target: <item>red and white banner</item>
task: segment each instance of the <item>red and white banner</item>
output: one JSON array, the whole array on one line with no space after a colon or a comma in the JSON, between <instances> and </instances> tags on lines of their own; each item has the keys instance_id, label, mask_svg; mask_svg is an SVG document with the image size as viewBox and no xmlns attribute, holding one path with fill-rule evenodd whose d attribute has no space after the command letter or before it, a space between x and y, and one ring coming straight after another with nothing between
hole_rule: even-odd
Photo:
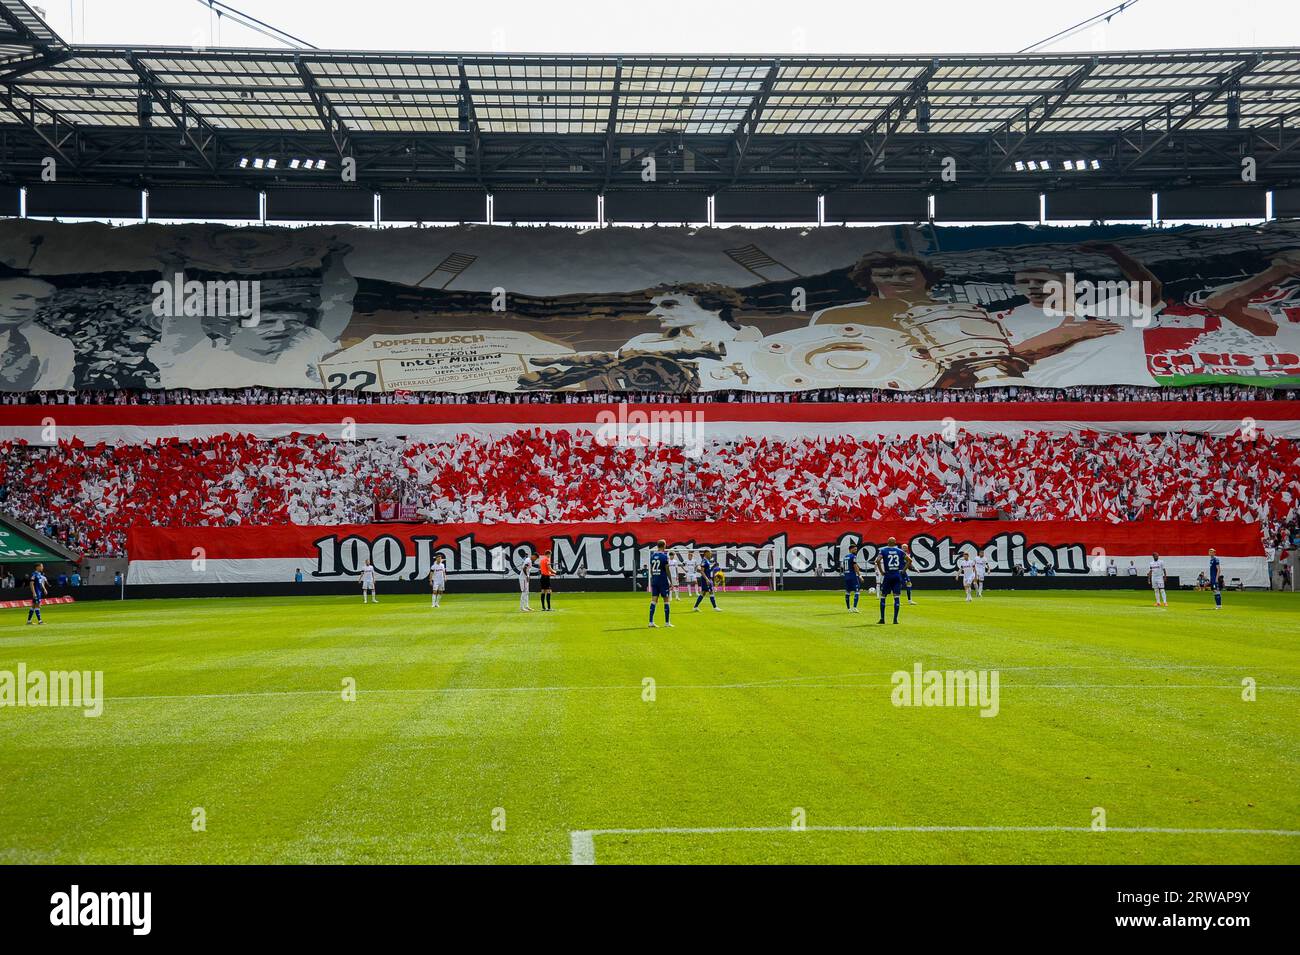
<instances>
[{"instance_id":1,"label":"red and white banner","mask_svg":"<svg viewBox=\"0 0 1300 955\"><path fill-rule=\"evenodd\" d=\"M31 598L19 600L10 600L0 601L0 609L30 608L31 604ZM47 597L42 600L42 604L64 604L74 602L74 598L70 596L60 596L56 597Z\"/></svg>"},{"instance_id":2,"label":"red and white banner","mask_svg":"<svg viewBox=\"0 0 1300 955\"><path fill-rule=\"evenodd\" d=\"M864 541L863 565L870 565L877 547L892 537L909 547L917 576L953 574L961 550L971 546L983 552L995 574L1007 574L1016 566L1050 569L1062 579L1106 575L1113 561L1118 576L1127 576L1130 561L1144 578L1153 555L1159 553L1168 573L1189 582L1208 569L1208 551L1215 549L1227 580L1265 587L1267 572L1258 525L1184 522L1021 522L1007 521L932 523L895 521L864 524L725 523L346 525L328 527L134 528L128 536L129 584L213 584L289 582L299 570L308 581L356 580L366 560L371 560L380 579L424 579L435 555L443 554L451 580L492 579L515 573L526 547L550 554L556 575L619 579L645 568L651 547L662 537L675 550L712 548L729 574L763 575L774 566L785 575L807 576L837 567L852 542Z\"/></svg>"},{"instance_id":3,"label":"red and white banner","mask_svg":"<svg viewBox=\"0 0 1300 955\"><path fill-rule=\"evenodd\" d=\"M1164 401L1140 402L834 402L591 404L516 404L126 405L0 405L0 439L45 446L61 441L142 443L166 438L195 439L236 432L269 439L304 432L341 440L394 437L430 442L454 439L458 435L489 438L523 429L608 431L611 436L659 431L686 432L692 441L838 436L861 437L946 433L1010 434L1028 431L1123 433L1179 432L1229 435L1248 430L1277 437L1300 438L1300 402L1262 400L1230 402Z\"/></svg>"}]
</instances>

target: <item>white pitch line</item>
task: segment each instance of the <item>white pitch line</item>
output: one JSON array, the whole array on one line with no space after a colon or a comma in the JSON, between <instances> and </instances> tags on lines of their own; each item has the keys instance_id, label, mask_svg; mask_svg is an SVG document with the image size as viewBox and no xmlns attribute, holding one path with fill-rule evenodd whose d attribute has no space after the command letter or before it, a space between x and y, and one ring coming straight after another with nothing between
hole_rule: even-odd
<instances>
[{"instance_id":1,"label":"white pitch line","mask_svg":"<svg viewBox=\"0 0 1300 955\"><path fill-rule=\"evenodd\" d=\"M595 855L594 840L595 832L588 830L576 830L570 832L571 860L571 865L595 865Z\"/></svg>"},{"instance_id":2,"label":"white pitch line","mask_svg":"<svg viewBox=\"0 0 1300 955\"><path fill-rule=\"evenodd\" d=\"M955 670L970 669L997 670L1002 673L1038 671L1105 670L1128 670L1146 672L1216 670L1234 673L1269 673L1300 672L1300 668L1269 666L1256 667L1247 665L1190 665L1070 664L1003 666L967 662L950 668ZM850 678L891 676L894 671L873 670L869 671L779 677L753 682L746 685L758 686L774 683L810 680L842 680Z\"/></svg>"},{"instance_id":3,"label":"white pitch line","mask_svg":"<svg viewBox=\"0 0 1300 955\"><path fill-rule=\"evenodd\" d=\"M642 685L557 685L549 686L456 687L428 688L358 688L358 697L367 694L396 695L483 694L504 693L550 693L596 691L642 692ZM340 689L316 689L312 690L283 690L196 694L131 695L105 697L105 702L265 698L294 696L339 695ZM1140 689L1145 690L1241 690L1238 684L1027 684L1003 683L1003 691ZM658 690L824 689L893 689L894 683L782 683L760 682L754 683L660 685ZM1300 687L1264 684L1259 689L1286 692L1300 692Z\"/></svg>"},{"instance_id":4,"label":"white pitch line","mask_svg":"<svg viewBox=\"0 0 1300 955\"><path fill-rule=\"evenodd\" d=\"M1203 835L1300 837L1300 830L1268 829L1139 827L1108 827L1099 831L1087 826L807 826L799 830L788 826L756 827L666 827L575 830L570 832L571 865L595 865L595 837L602 836L757 834L767 834L812 832L889 834L896 833L1061 833Z\"/></svg>"}]
</instances>

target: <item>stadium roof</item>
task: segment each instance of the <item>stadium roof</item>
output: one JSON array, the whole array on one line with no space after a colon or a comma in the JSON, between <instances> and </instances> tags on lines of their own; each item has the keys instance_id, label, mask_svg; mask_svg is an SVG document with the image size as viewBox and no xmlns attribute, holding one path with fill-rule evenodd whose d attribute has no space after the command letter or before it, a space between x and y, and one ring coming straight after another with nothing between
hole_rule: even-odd
<instances>
[{"instance_id":1,"label":"stadium roof","mask_svg":"<svg viewBox=\"0 0 1300 955\"><path fill-rule=\"evenodd\" d=\"M700 189L891 190L1104 188L1127 190L1241 184L1242 157L1255 158L1259 184L1285 187L1300 177L1300 48L978 56L602 56L76 46L65 43L22 1L0 0L0 167L10 182L35 182L45 156L59 161L59 180L146 186L161 184L274 186L339 183L339 160L353 157L362 186L611 190ZM655 156L656 181L642 181L643 157ZM942 178L944 156L956 160L957 183Z\"/></svg>"}]
</instances>

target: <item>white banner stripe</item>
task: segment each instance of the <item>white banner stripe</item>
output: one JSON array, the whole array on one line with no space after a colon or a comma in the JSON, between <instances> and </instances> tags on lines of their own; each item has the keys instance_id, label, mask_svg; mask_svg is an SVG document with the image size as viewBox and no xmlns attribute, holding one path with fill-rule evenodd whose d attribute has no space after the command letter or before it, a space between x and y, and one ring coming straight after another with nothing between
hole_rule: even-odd
<instances>
[{"instance_id":1,"label":"white banner stripe","mask_svg":"<svg viewBox=\"0 0 1300 955\"><path fill-rule=\"evenodd\" d=\"M346 582L359 584L357 575L312 576L318 567L315 553L306 553L299 557L237 558L207 558L201 571L195 569L191 559L153 560L131 560L128 570L127 585L211 585L292 582L296 571L301 569L305 578L304 593L309 593L314 582ZM1226 580L1240 579L1245 587L1261 587L1268 583L1267 561L1262 557L1221 557L1221 570ZM1208 567L1206 555L1161 555L1168 574L1188 585ZM1125 570L1130 559L1138 565L1140 579L1145 581L1145 569L1151 554L1108 555L1106 560L1116 560L1120 577L1128 580ZM449 573L449 581L454 589L457 582L465 582L471 590L473 581L505 580L506 576L499 573ZM410 556L401 570L394 574L376 574L380 581L407 580L416 567L416 556ZM989 592L1012 585L1015 579L1006 574L996 574L990 577ZM934 571L927 573L912 573L913 579L921 581L950 575ZM839 577L829 575L824 578L828 592L839 588ZM577 577L557 577L572 588L582 583ZM786 577L814 577L812 572L798 574L788 571ZM612 573L596 579L622 579L622 573ZM1089 573L1078 578L1095 578L1103 575ZM1058 575L1057 581L1064 586L1068 578ZM323 534L331 529L322 527Z\"/></svg>"},{"instance_id":2,"label":"white banner stripe","mask_svg":"<svg viewBox=\"0 0 1300 955\"><path fill-rule=\"evenodd\" d=\"M343 423L338 419L309 424L199 424L147 426L127 425L59 425L57 440L79 439L88 444L107 443L139 444L171 437L186 440L200 440L226 434L245 434L262 439L284 438L296 433L325 436L333 440L342 440ZM888 421L838 421L832 422L711 420L706 417L695 433L701 441L752 438L791 439L822 437L907 437L942 433L945 425L944 419ZM1087 430L1105 434L1165 433L1171 430L1224 437L1240 432L1243 422L1236 418L1195 420L1029 421L956 420L960 432L981 435L1009 435L1037 432L1065 434ZM478 439L498 438L524 429L548 432L596 432L596 422L564 423L478 423L428 424L356 423L355 439L405 438L428 443L451 442L462 434ZM25 441L34 447L52 444L40 427L0 426L0 440ZM1300 438L1300 418L1286 421L1260 421L1256 423L1259 433L1284 438Z\"/></svg>"}]
</instances>

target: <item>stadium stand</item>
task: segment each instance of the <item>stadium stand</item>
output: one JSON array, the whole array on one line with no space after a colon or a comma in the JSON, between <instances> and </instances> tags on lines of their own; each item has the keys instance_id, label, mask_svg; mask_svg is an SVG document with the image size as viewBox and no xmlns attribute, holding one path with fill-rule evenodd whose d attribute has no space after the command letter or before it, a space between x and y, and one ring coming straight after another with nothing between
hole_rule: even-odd
<instances>
[{"instance_id":1,"label":"stadium stand","mask_svg":"<svg viewBox=\"0 0 1300 955\"><path fill-rule=\"evenodd\" d=\"M426 127L378 95L356 115L391 126L317 129L236 97L198 98L181 111L208 134L176 144L152 108L183 108L157 77L188 91L254 80L330 115L331 83L388 94L372 54L243 51L244 59L97 47L98 68L126 78L87 89L78 53L30 16L13 27L38 58L14 78L30 115L8 128L14 214L0 223L0 509L89 556L125 559L133 529L332 528L394 521L438 527L616 523L805 525L839 538L884 522L1021 521L1055 541L1065 524L1143 525L1126 554L1155 548L1162 523L1237 524L1275 550L1291 544L1300 496L1300 418L1285 404L1300 394L1300 223L1290 217L1300 154L1279 144L1248 183L1238 175L1252 123L1272 122L1284 100L1238 87L1250 76L1290 90L1300 55L1289 49L1088 56L794 58L789 61L413 55L406 83L459 109ZM644 113L589 70L633 71L646 86L674 87L696 68L732 70L755 94L746 118L704 120L736 91L697 90L694 120ZM613 404L702 410L731 424L693 444L609 445L590 429L593 416ZM597 127L556 130L521 111L505 125L473 108L475 88L509 74L499 107L522 107L540 92L608 103ZM1131 134L1149 120L1113 82L1122 75L1207 106L1230 94L1235 127L1217 130L1218 112L1189 115L1150 144ZM53 183L34 177L48 147L37 102L85 115L78 154ZM1040 96L1055 104L1011 151L991 147L1017 118L998 105ZM453 163L395 162L383 128L401 134ZM929 159L938 135L962 174L936 183ZM99 121L112 102L141 127ZM562 180L551 168L557 149L574 160ZM1161 221L1168 219L1237 221L1228 228ZM356 159L361 178L342 177L343 159ZM643 178L646 158L672 176Z\"/></svg>"},{"instance_id":2,"label":"stadium stand","mask_svg":"<svg viewBox=\"0 0 1300 955\"><path fill-rule=\"evenodd\" d=\"M848 437L706 441L693 457L682 446L616 446L591 433L522 428L497 438L467 436L435 443L397 439L338 441L321 434L266 440L247 434L225 434L205 439L87 445L79 439L50 448L0 443L0 500L15 516L87 554L121 556L130 526L338 525L368 522L389 500L412 499L419 519L435 523L553 523L673 520L839 522L877 521L891 517L922 521L987 514L1018 520L1122 522L1148 520L1237 521L1256 523L1274 546L1290 540L1300 521L1300 441L1263 435L1253 440L1174 432L1161 435L1027 432L1019 435L964 435L950 441L937 434L870 439Z\"/></svg>"}]
</instances>

